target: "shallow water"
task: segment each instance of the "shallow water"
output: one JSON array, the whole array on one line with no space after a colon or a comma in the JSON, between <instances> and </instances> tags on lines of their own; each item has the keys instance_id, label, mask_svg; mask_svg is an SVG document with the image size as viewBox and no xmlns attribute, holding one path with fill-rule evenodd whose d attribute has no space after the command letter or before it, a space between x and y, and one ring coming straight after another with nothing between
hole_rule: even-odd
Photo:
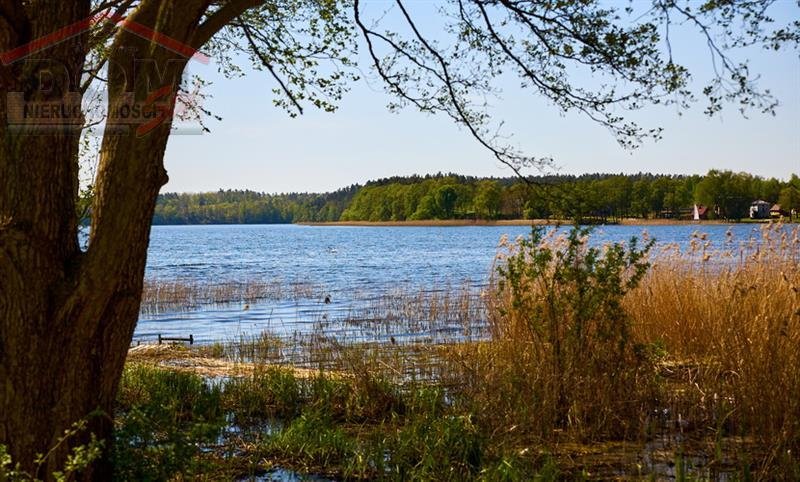
<instances>
[{"instance_id":1,"label":"shallow water","mask_svg":"<svg viewBox=\"0 0 800 482\"><path fill-rule=\"evenodd\" d=\"M203 283L244 282L248 280L277 281L289 285L295 283L310 283L315 289L298 297L198 307L194 309L143 314L136 329L135 340L150 340L159 336L194 336L198 342L226 341L269 331L283 337L316 333L339 338L385 341L390 339L409 340L468 336L479 328L479 320L469 320L473 325L465 326L464 320L444 320L406 319L394 312L392 302L383 298L394 291L409 293L454 291L468 286L476 297L489 278L501 236L506 235L511 239L528 234L531 228L518 226L416 227L365 227L274 225L227 225L223 226L153 226L146 275L148 279L172 280L177 279ZM623 241L647 232L660 245L676 244L687 250L694 231L707 233L711 248L731 247L727 231L732 232L736 244L760 237L758 225L735 225L703 224L664 226L604 226L596 228L590 240L594 244ZM330 305L323 302L326 295L332 297Z\"/></svg>"},{"instance_id":2,"label":"shallow water","mask_svg":"<svg viewBox=\"0 0 800 482\"><path fill-rule=\"evenodd\" d=\"M265 482L269 481L290 482L327 482L332 480L320 476L299 474L299 473L284 469L277 468L260 475L247 478L238 479L242 482Z\"/></svg>"}]
</instances>

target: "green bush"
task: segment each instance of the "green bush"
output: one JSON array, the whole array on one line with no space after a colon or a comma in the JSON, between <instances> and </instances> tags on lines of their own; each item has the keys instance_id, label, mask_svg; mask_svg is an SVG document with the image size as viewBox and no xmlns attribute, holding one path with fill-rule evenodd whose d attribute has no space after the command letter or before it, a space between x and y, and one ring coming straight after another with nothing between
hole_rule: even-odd
<instances>
[{"instance_id":1,"label":"green bush","mask_svg":"<svg viewBox=\"0 0 800 482\"><path fill-rule=\"evenodd\" d=\"M83 471L101 457L104 443L91 434L87 443L72 447L67 455L62 468L47 474L55 482L66 482ZM41 482L37 477L20 469L20 461L13 461L5 445L0 444L0 482ZM73 424L71 428L65 431L47 454L39 454L34 461L36 474L41 474L47 466L48 460L52 455L57 447L68 443L76 437L86 432L88 424L88 419L96 416L103 416L99 411L89 415L87 419L83 419Z\"/></svg>"},{"instance_id":2,"label":"green bush","mask_svg":"<svg viewBox=\"0 0 800 482\"><path fill-rule=\"evenodd\" d=\"M641 405L650 399L655 372L651 357L635 343L631 334L631 320L621 304L626 294L637 286L649 268L648 255L652 241L641 247L635 237L626 244L617 243L591 248L588 243L589 229L576 227L563 237L555 232L545 236L543 229L533 229L531 236L509 245L507 254L498 264L490 317L494 351L490 374L485 374L491 389L514 402L508 405L512 418L524 418L544 437L555 429L571 429L581 436L627 436L640 427L635 426ZM496 406L504 406L501 399Z\"/></svg>"}]
</instances>

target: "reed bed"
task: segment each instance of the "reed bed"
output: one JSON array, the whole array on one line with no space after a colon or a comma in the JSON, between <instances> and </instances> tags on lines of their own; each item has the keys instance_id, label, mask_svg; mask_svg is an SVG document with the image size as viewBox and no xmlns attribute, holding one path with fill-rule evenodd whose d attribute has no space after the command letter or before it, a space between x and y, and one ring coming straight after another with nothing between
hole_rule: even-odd
<instances>
[{"instance_id":1,"label":"reed bed","mask_svg":"<svg viewBox=\"0 0 800 482\"><path fill-rule=\"evenodd\" d=\"M216 282L187 279L164 280L160 279L147 279L144 284L140 312L144 314L156 314L166 311L175 311L190 310L207 305L217 305L251 303L262 300L293 300L313 298L321 290L315 284L306 282L294 282L288 283L278 280L263 280L257 279L237 281Z\"/></svg>"},{"instance_id":2,"label":"reed bed","mask_svg":"<svg viewBox=\"0 0 800 482\"><path fill-rule=\"evenodd\" d=\"M701 233L694 234L688 251L670 245L656 250L648 240L590 248L587 231L547 234L535 231L531 238L503 242L490 285L481 289L468 284L425 291L399 289L376 295L366 294L338 318L320 319L317 333L286 337L267 332L202 348L204 355L226 358L231 364L253 368L243 380L226 382L234 413L274 415L276 409L283 418L276 435L257 434L258 442L239 449L260 459L249 470L270 457L285 466L356 478L448 478L442 470L456 465L458 478L492 480L555 480L561 478L668 478L800 480L800 228L769 224L758 236L742 240L729 236L716 247ZM332 382L292 376L274 366L300 367ZM422 392L436 401L421 411L415 407ZM337 323L348 330L325 331L325 325Z\"/></svg>"},{"instance_id":3,"label":"reed bed","mask_svg":"<svg viewBox=\"0 0 800 482\"><path fill-rule=\"evenodd\" d=\"M481 299L481 290L472 286L468 281L456 286L449 284L433 289L416 289L409 287L395 288L377 295L368 295L360 300L357 295L354 299L356 308L348 314L351 321L355 322L364 319L382 322L389 324L411 320L419 322L421 328L426 327L425 323L454 324L467 327L476 321L485 320L485 306Z\"/></svg>"},{"instance_id":4,"label":"reed bed","mask_svg":"<svg viewBox=\"0 0 800 482\"><path fill-rule=\"evenodd\" d=\"M771 224L762 230L760 238L741 241L730 238L726 247L711 251L700 237L690 252L661 257L648 273L641 286L626 298L624 307L633 319L634 336L642 341L663 347L666 355L663 370L671 384L665 400L674 414L715 440L742 436L758 448L760 468L781 467L788 478L800 477L800 320L800 229Z\"/></svg>"},{"instance_id":5,"label":"reed bed","mask_svg":"<svg viewBox=\"0 0 800 482\"><path fill-rule=\"evenodd\" d=\"M551 234L505 244L497 263L501 274L494 279L492 295L488 300L490 341L453 345L448 369L440 371L462 384L462 396L474 410L492 406L484 419L487 432L505 434L496 443L521 447L547 447L558 452L573 443L597 445L627 440L647 448L644 458L639 448L628 454L630 465L641 467L644 459L653 462L655 453L691 455L701 477L734 476L795 480L800 476L800 229L770 224L756 237L737 241L730 234L724 244L713 249L705 234L696 233L687 251L671 245L653 253L648 244L609 245L595 250L588 247L587 232L574 232L570 236Z\"/></svg>"},{"instance_id":6,"label":"reed bed","mask_svg":"<svg viewBox=\"0 0 800 482\"><path fill-rule=\"evenodd\" d=\"M435 343L420 340L405 343L363 342L343 341L335 337L319 335L300 336L296 335L289 339L266 333L257 336L246 336L230 342L217 344L216 356L230 363L246 366L280 366L294 369L311 370L323 373L359 373L391 381L398 385L413 385L419 383L429 385L443 385L445 377L443 371L448 369L442 358L448 356L448 349L455 341L447 344Z\"/></svg>"},{"instance_id":7,"label":"reed bed","mask_svg":"<svg viewBox=\"0 0 800 482\"><path fill-rule=\"evenodd\" d=\"M140 312L147 316L173 312L201 310L210 307L243 306L245 311L260 308L259 303L290 301L297 302L297 320L275 320L284 323L314 323L323 329L337 324L347 328L352 342L383 336L428 333L432 335L457 331L462 337L481 336L487 315L482 289L466 281L458 285L448 283L432 288L401 286L384 291L362 291L348 292L344 301L338 300L330 305L325 302L327 291L317 284L306 282L285 283L275 280L249 280L217 283L178 279L174 280L146 280Z\"/></svg>"}]
</instances>

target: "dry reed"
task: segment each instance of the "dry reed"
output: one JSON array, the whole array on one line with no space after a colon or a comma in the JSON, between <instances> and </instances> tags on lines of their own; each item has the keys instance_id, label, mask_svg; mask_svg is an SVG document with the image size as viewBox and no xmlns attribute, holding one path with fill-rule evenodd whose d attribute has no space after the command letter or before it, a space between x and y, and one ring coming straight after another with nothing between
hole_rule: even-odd
<instances>
[{"instance_id":1,"label":"dry reed","mask_svg":"<svg viewBox=\"0 0 800 482\"><path fill-rule=\"evenodd\" d=\"M432 292L393 291L368 299L345 317L346 323L383 336L384 343L364 342L365 335L348 339L319 335L281 339L268 335L225 345L225 356L243 362L294 364L317 370L349 372L359 378L440 384L447 388L449 404L475 417L496 452L568 454L571 464L581 471L580 445L590 443L596 447L624 447L613 454L626 475L644 459L663 467L694 449L699 464L724 472L730 470L746 476L751 470L761 478L791 480L800 474L800 228L770 224L755 239L737 240L731 235L715 250L705 235L695 234L687 251L671 245L649 255L650 269L643 275L636 262L624 257L614 266L598 265L584 271L556 271L557 254L542 264L540 270L523 273L515 292L497 276L483 297L469 286ZM399 327L403 330L428 332L443 327L460 326L459 333L449 339L389 337ZM537 247L564 254L569 240L552 237L539 240ZM155 298L179 301L197 290L163 289ZM588 246L582 238L570 263L587 268ZM505 266L521 249L519 243L509 243L497 266ZM219 300L237 298L225 289L202 296ZM602 259L614 251L609 247L595 254ZM270 291L265 284L256 294L262 297Z\"/></svg>"},{"instance_id":2,"label":"dry reed","mask_svg":"<svg viewBox=\"0 0 800 482\"><path fill-rule=\"evenodd\" d=\"M155 314L165 311L188 310L204 305L240 303L250 303L262 300L294 300L313 297L319 290L314 284L305 282L285 283L278 280L244 280L236 282L207 282L190 279L163 280L159 279L147 279L144 284L140 311L144 314Z\"/></svg>"},{"instance_id":3,"label":"dry reed","mask_svg":"<svg viewBox=\"0 0 800 482\"><path fill-rule=\"evenodd\" d=\"M592 276L574 284L555 266L567 258L564 238L539 239L537 249L551 249L554 254L538 272L525 272L516 291L495 280L495 290L489 298L490 341L452 346L445 375L462 382L463 393L474 407L491 407L482 418L499 445L556 447L569 441L590 442L633 440L646 445L653 451L684 454L694 450L704 466L756 472L760 477L786 479L800 477L800 251L800 229L779 225L765 226L758 238L737 241L729 234L723 248L714 250L704 234L694 234L690 249L683 251L673 246L651 255L652 266L636 288L621 293L620 304L595 305L594 312L581 314L581 306L567 302L583 292L604 289ZM585 263L589 248L583 239L573 263ZM519 241L511 245L509 256L499 260L501 267L522 250ZM623 284L637 274L629 264L620 279ZM571 341L579 327L588 331ZM524 261L529 265L535 263L529 255Z\"/></svg>"},{"instance_id":4,"label":"dry reed","mask_svg":"<svg viewBox=\"0 0 800 482\"><path fill-rule=\"evenodd\" d=\"M734 436L743 436L765 450L760 462L763 467L786 466L798 471L798 455L800 451L800 229L774 225L764 228L759 239L736 240L731 236L723 249L710 251L701 234L690 251L662 257L648 274L640 288L627 297L624 307L633 316L635 336L642 341L664 346L670 363L664 363L665 372L674 383L666 401L681 418L718 439Z\"/></svg>"}]
</instances>

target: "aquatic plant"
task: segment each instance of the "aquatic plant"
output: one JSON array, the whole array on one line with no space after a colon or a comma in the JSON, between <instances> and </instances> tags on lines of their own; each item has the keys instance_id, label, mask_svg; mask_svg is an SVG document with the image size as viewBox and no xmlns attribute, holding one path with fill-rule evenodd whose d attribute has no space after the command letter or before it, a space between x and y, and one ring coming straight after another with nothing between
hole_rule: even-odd
<instances>
[{"instance_id":1,"label":"aquatic plant","mask_svg":"<svg viewBox=\"0 0 800 482\"><path fill-rule=\"evenodd\" d=\"M225 423L220 387L211 384L198 375L138 364L126 367L124 371L117 401L119 410L115 420L115 443L112 451L116 478L120 480L169 480L177 474L182 474L186 477L206 471L210 467L202 456L201 446L216 442Z\"/></svg>"},{"instance_id":2,"label":"aquatic plant","mask_svg":"<svg viewBox=\"0 0 800 482\"><path fill-rule=\"evenodd\" d=\"M478 404L495 407L490 417L505 418L491 422L518 426L530 435L547 438L556 430L566 430L581 438L632 437L642 428L639 414L654 404L656 371L652 360L646 356L631 335L632 320L621 304L626 294L640 283L649 265L647 257L652 241L640 248L635 238L627 246L618 243L599 248L587 246L589 230L576 228L566 235L546 234L535 228L530 237L507 243L499 261L490 299L490 343L460 347L461 362L473 368L469 373L458 374L469 380L468 393Z\"/></svg>"},{"instance_id":3,"label":"aquatic plant","mask_svg":"<svg viewBox=\"0 0 800 482\"><path fill-rule=\"evenodd\" d=\"M669 354L669 363L663 365L663 372L673 384L668 401L670 411L699 427L707 427L715 438L737 436L750 438L759 447L760 469L775 474L781 473L791 479L800 474L800 374L800 228L776 224L762 228L758 237L738 241L730 234L725 244L717 249L710 249L701 235L696 235L697 244L687 252L673 254L660 260L623 305L635 320L634 333L642 341L661 344Z\"/></svg>"},{"instance_id":4,"label":"aquatic plant","mask_svg":"<svg viewBox=\"0 0 800 482\"><path fill-rule=\"evenodd\" d=\"M159 364L157 354L182 361L161 367L132 365L123 379L117 420L128 461L165 468L161 475L225 474L229 478L280 466L306 473L320 473L342 478L516 480L634 476L733 477L794 480L800 476L800 350L800 234L797 228L766 226L757 237L741 240L729 236L716 247L701 233L694 234L688 251L671 245L653 253L652 241L589 247L586 230L546 234L542 232L503 245L493 280L482 298L466 298L462 291L430 295L401 290L368 304L371 319L352 320L367 326L385 313L398 313L391 323L429 314L435 305L438 320L462 320L474 327L476 312L486 316L484 337L396 341L387 334L383 342L321 335L278 339L272 334L223 342L219 346L161 350L140 360ZM162 371L191 369L192 352L201 357L224 356L235 370L212 385L193 374L158 374ZM234 435L219 440L219 418L235 426ZM181 466L174 454L182 454L189 463Z\"/></svg>"}]
</instances>

